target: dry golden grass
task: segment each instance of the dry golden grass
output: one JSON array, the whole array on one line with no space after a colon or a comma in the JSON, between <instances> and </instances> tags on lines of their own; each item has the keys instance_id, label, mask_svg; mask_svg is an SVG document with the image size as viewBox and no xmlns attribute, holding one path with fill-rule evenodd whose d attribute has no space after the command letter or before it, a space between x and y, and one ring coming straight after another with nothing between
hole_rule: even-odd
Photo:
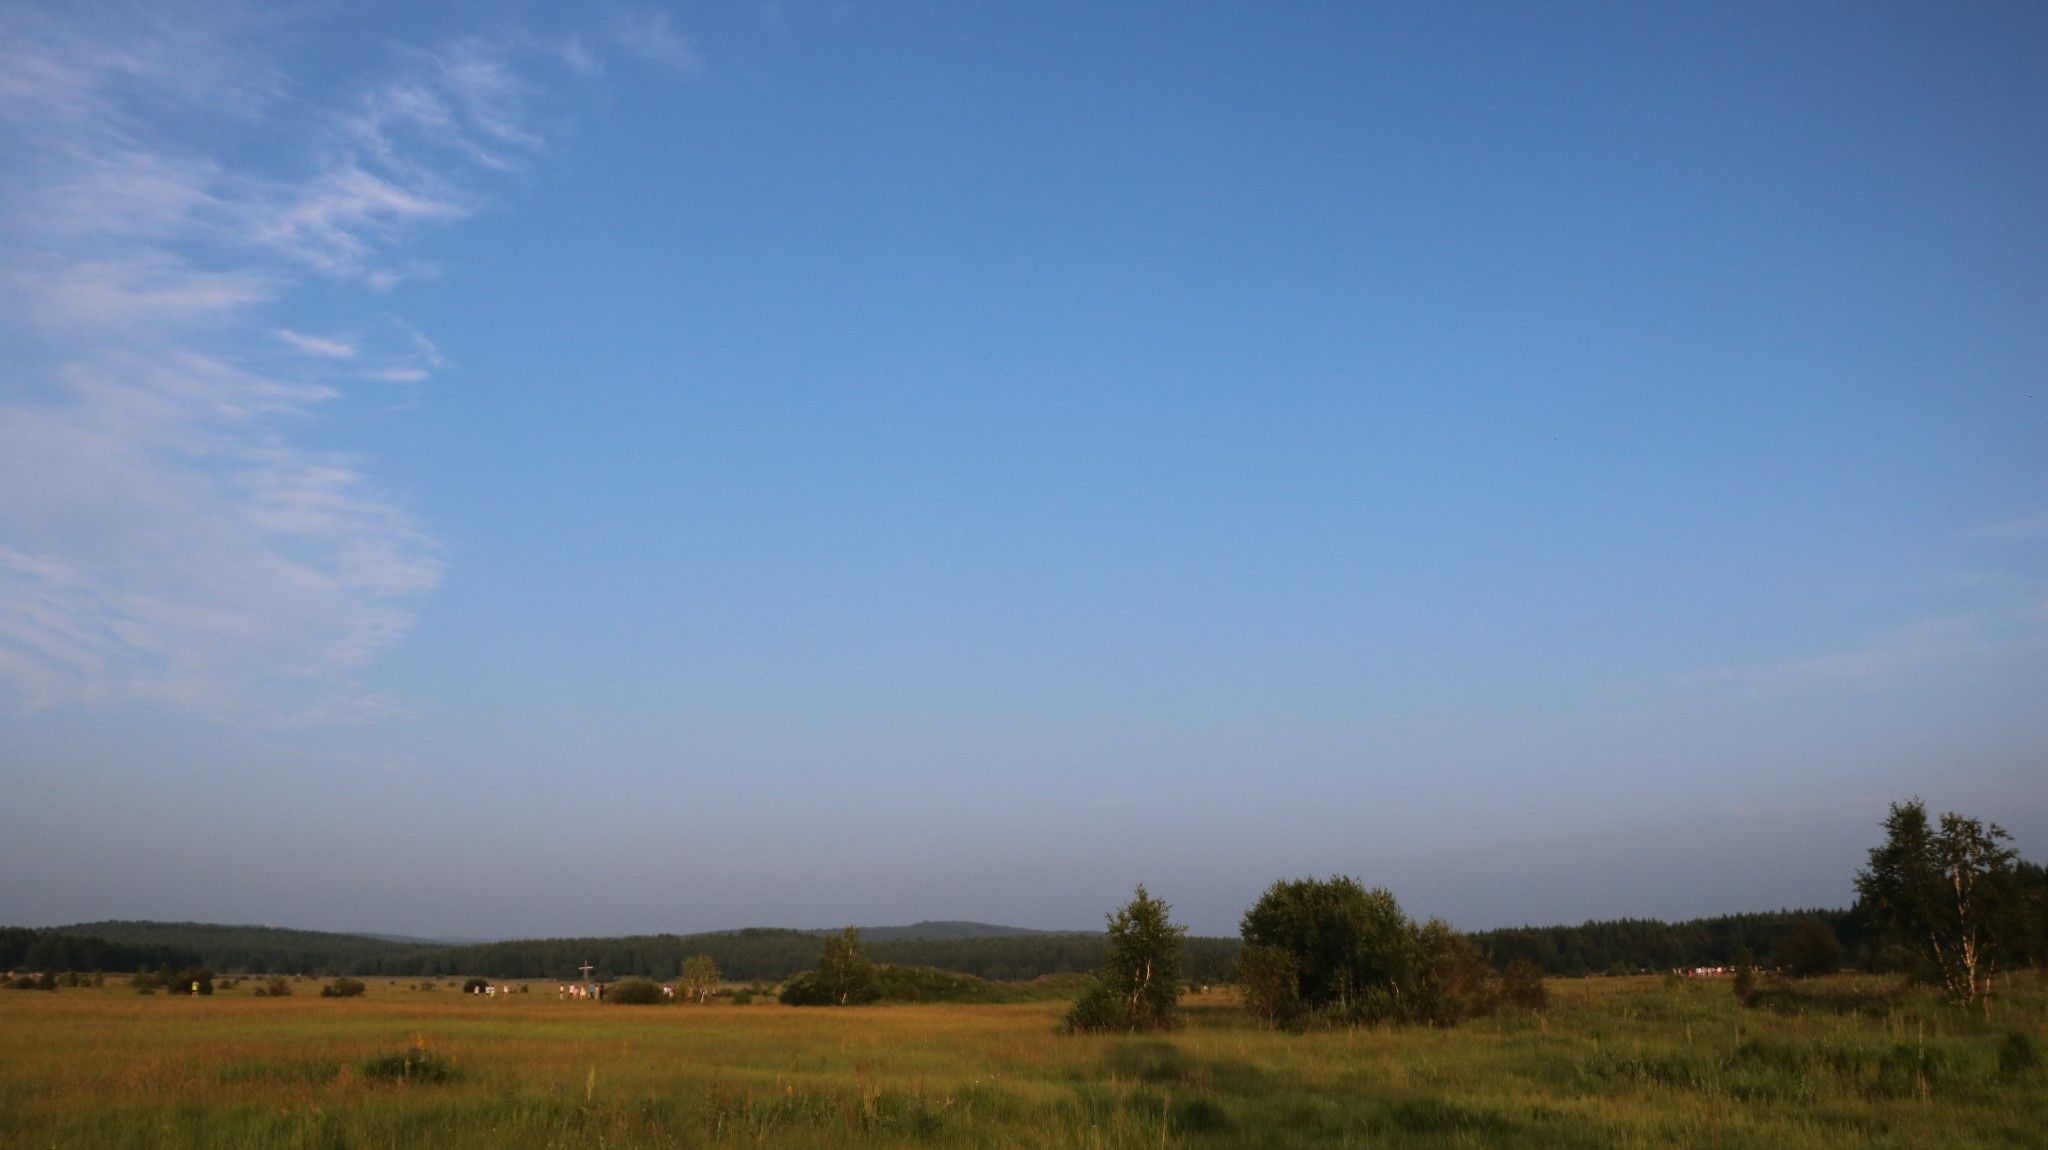
<instances>
[{"instance_id":1,"label":"dry golden grass","mask_svg":"<svg viewBox=\"0 0 2048 1150\"><path fill-rule=\"evenodd\" d=\"M2026 978L1986 1018L1850 976L1791 987L1744 1011L1722 983L1669 984L1654 978L1556 982L1547 1015L1492 1018L1454 1030L1361 1030L1290 1036L1253 1028L1222 995L1194 1001L1187 1030L1154 1038L1063 1037L1053 1032L1060 1004L793 1009L777 1005L624 1007L557 1001L552 985L493 1000L375 980L362 999L322 1000L307 982L291 998L138 996L125 986L0 994L0 1145L138 1147L882 1145L1051 1146L1269 1145L1566 1146L2041 1146L2048 1104L2048 986ZM454 1065L457 1080L436 1084L371 1078L365 1064L418 1046Z\"/></svg>"}]
</instances>

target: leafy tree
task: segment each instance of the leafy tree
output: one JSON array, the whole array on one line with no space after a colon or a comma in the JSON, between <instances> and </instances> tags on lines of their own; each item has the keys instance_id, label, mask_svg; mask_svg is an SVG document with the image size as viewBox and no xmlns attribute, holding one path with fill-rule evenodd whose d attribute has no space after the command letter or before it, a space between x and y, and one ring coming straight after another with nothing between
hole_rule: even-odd
<instances>
[{"instance_id":1,"label":"leafy tree","mask_svg":"<svg viewBox=\"0 0 2048 1150\"><path fill-rule=\"evenodd\" d=\"M722 978L718 965L709 955L699 954L691 957L682 964L678 981L685 1000L706 1003L717 990Z\"/></svg>"},{"instance_id":2,"label":"leafy tree","mask_svg":"<svg viewBox=\"0 0 2048 1150\"><path fill-rule=\"evenodd\" d=\"M1423 959L1419 940L1393 895L1383 888L1366 889L1353 878L1339 875L1326 880L1306 879L1276 881L1242 919L1241 932L1245 945L1275 948L1291 955L1297 967L1297 996L1308 1009L1343 1018L1398 1018L1409 1014L1419 994Z\"/></svg>"},{"instance_id":3,"label":"leafy tree","mask_svg":"<svg viewBox=\"0 0 2048 1150\"><path fill-rule=\"evenodd\" d=\"M1887 840L1869 852L1869 865L1856 879L1861 907L1882 939L1909 956L1916 974L1940 982L1952 1002L1969 1005L1990 996L1998 960L2024 929L2025 908L2016 884L2016 852L2002 844L2011 838L2001 827L1951 813L1941 816L1938 830L1930 826L1924 805L1918 800L1892 805L1884 824Z\"/></svg>"},{"instance_id":4,"label":"leafy tree","mask_svg":"<svg viewBox=\"0 0 2048 1150\"><path fill-rule=\"evenodd\" d=\"M872 966L865 953L857 928L848 927L839 935L826 937L817 966L817 975L826 996L840 1006L873 1001L876 995Z\"/></svg>"},{"instance_id":5,"label":"leafy tree","mask_svg":"<svg viewBox=\"0 0 2048 1150\"><path fill-rule=\"evenodd\" d=\"M1778 946L1779 965L1790 975L1803 978L1833 973L1842 966L1843 948L1833 932L1817 918L1806 918Z\"/></svg>"},{"instance_id":6,"label":"leafy tree","mask_svg":"<svg viewBox=\"0 0 2048 1150\"><path fill-rule=\"evenodd\" d=\"M1299 995L1299 965L1292 952L1274 946L1246 945L1241 952L1234 974L1246 1007L1253 1015L1269 1025L1289 1029L1300 1025L1307 1010Z\"/></svg>"},{"instance_id":7,"label":"leafy tree","mask_svg":"<svg viewBox=\"0 0 2048 1150\"><path fill-rule=\"evenodd\" d=\"M783 988L780 1000L789 1005L828 1005L843 1006L873 1002L877 997L873 968L864 951L857 928L849 927L839 934L826 936L814 971L805 972L790 979Z\"/></svg>"},{"instance_id":8,"label":"leafy tree","mask_svg":"<svg viewBox=\"0 0 2048 1150\"><path fill-rule=\"evenodd\" d=\"M1140 883L1129 903L1108 917L1109 950L1104 965L1064 1020L1065 1029L1078 1031L1171 1029L1179 1024L1179 999L1185 987L1186 928L1170 922L1170 905L1154 899Z\"/></svg>"}]
</instances>

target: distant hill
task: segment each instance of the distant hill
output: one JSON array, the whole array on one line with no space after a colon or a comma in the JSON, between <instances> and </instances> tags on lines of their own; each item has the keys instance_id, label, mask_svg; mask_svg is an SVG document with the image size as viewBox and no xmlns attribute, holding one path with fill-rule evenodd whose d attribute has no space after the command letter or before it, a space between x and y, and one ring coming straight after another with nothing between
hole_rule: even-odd
<instances>
[{"instance_id":1,"label":"distant hill","mask_svg":"<svg viewBox=\"0 0 2048 1150\"><path fill-rule=\"evenodd\" d=\"M932 921L928 920L905 926L879 926L859 928L863 939L869 942L921 940L1004 938L1054 934L1089 933L1048 931L967 921Z\"/></svg>"}]
</instances>

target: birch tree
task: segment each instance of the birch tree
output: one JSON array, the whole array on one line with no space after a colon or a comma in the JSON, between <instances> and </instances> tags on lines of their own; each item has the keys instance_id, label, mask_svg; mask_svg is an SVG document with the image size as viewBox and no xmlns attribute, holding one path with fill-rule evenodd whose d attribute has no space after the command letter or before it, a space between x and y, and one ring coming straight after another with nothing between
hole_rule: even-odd
<instances>
[{"instance_id":1,"label":"birch tree","mask_svg":"<svg viewBox=\"0 0 2048 1150\"><path fill-rule=\"evenodd\" d=\"M2019 910L2014 883L2016 853L2006 845L2011 836L2001 827L1951 813L1941 816L1938 830L1931 826L1923 804L1918 800L1892 805L1885 821L1886 842L1869 852L1870 865L1856 876L1858 894L1873 926L1887 941L1911 955L1918 973L1941 983L1951 1001L1967 1006L1991 995L1998 962Z\"/></svg>"},{"instance_id":2,"label":"birch tree","mask_svg":"<svg viewBox=\"0 0 2048 1150\"><path fill-rule=\"evenodd\" d=\"M1140 883L1132 900L1108 918L1109 949L1104 966L1064 1020L1069 1030L1144 1030L1169 1029L1179 1025L1179 1000L1183 991L1186 960L1186 928L1170 922L1170 905L1154 899Z\"/></svg>"},{"instance_id":3,"label":"birch tree","mask_svg":"<svg viewBox=\"0 0 2048 1150\"><path fill-rule=\"evenodd\" d=\"M708 1002L719 986L722 976L716 962L708 955L699 954L691 957L682 964L679 979L686 1000L701 1003Z\"/></svg>"}]
</instances>

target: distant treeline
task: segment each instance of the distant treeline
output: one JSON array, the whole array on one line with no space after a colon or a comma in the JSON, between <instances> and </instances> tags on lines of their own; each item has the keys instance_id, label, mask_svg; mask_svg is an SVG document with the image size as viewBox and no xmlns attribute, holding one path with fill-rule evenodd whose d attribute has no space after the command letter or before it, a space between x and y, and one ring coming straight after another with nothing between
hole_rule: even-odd
<instances>
[{"instance_id":1,"label":"distant treeline","mask_svg":"<svg viewBox=\"0 0 2048 1150\"><path fill-rule=\"evenodd\" d=\"M667 980L676 976L684 959L701 953L712 957L728 980L777 981L814 966L824 935L819 931L761 928L699 934L526 940L460 945L405 942L266 927L185 923L101 922L62 928L65 932L193 953L214 970L262 974L308 974L401 977L477 976L513 979L575 979L586 961L600 980L633 976ZM916 929L881 930L865 945L872 962L911 967L929 967L1000 981L1022 981L1053 974L1090 972L1102 966L1107 938L1102 934L1016 931L968 937L919 937ZM1197 981L1225 981L1240 944L1235 939L1191 938L1189 972Z\"/></svg>"},{"instance_id":2,"label":"distant treeline","mask_svg":"<svg viewBox=\"0 0 2048 1150\"><path fill-rule=\"evenodd\" d=\"M709 955L728 979L777 981L816 965L823 937L818 932L754 927L736 931L689 935L666 934L620 938L524 940L380 955L355 962L347 973L394 976L445 976L473 974L507 978L573 978L583 962L592 964L598 977L639 976L660 979L674 978L683 960L694 954ZM872 962L910 967L929 967L993 980L1021 981L1051 974L1090 972L1100 967L1106 955L1106 936L1093 934L1048 933L949 939L882 939L865 944ZM1225 981L1238 947L1236 939L1191 939L1190 968L1195 979Z\"/></svg>"},{"instance_id":3,"label":"distant treeline","mask_svg":"<svg viewBox=\"0 0 2048 1150\"><path fill-rule=\"evenodd\" d=\"M1644 919L1595 921L1576 926L1520 927L1483 932L1471 936L1497 967L1522 958L1534 963L1547 974L1565 976L1727 966L1745 949L1757 962L1772 964L1781 946L1803 920L1814 919L1825 925L1842 945L1847 963L1854 965L1861 951L1864 919L1854 910L1816 909L1730 915L1673 923Z\"/></svg>"},{"instance_id":4,"label":"distant treeline","mask_svg":"<svg viewBox=\"0 0 2048 1150\"><path fill-rule=\"evenodd\" d=\"M1675 923L1630 919L1587 923L1577 926L1523 927L1482 932L1471 936L1498 967L1520 958L1534 962L1547 974L1565 976L1730 965L1744 948L1754 960L1770 966L1780 961L1780 949L1800 923L1811 918L1828 927L1842 947L1846 966L1881 967L1889 958L1865 946L1869 916L1860 905L1850 909L1812 909L1720 916ZM2010 960L2025 965L2048 965L2048 923L2031 913L2022 917L2019 936L2008 941ZM2048 867L2021 859L2014 866L2015 896L2030 907L2048 907Z\"/></svg>"},{"instance_id":5,"label":"distant treeline","mask_svg":"<svg viewBox=\"0 0 2048 1150\"><path fill-rule=\"evenodd\" d=\"M0 968L121 971L200 963L222 972L410 977L474 976L571 981L587 961L602 980L632 976L665 980L675 978L686 957L709 954L729 980L778 981L815 965L823 938L820 931L760 928L700 934L528 940L450 945L265 927L188 923L100 922L46 930L0 928ZM1637 919L1485 931L1470 936L1497 968L1525 958L1551 976L1569 976L1729 965L1742 949L1768 966L1800 922L1816 919L1836 936L1850 965L1865 964L1865 918L1860 910L1818 909L1721 916L1675 923ZM974 924L932 923L872 931L865 946L874 963L939 969L1003 982L1098 970L1106 957L1107 937L1098 933L1032 932ZM1187 976L1200 984L1228 981L1242 943L1235 938L1190 937ZM2021 888L2048 906L2048 870L2024 860L2017 865ZM2048 962L2048 935L2035 923L2013 957L2033 965Z\"/></svg>"},{"instance_id":6,"label":"distant treeline","mask_svg":"<svg viewBox=\"0 0 2048 1150\"><path fill-rule=\"evenodd\" d=\"M227 925L189 922L105 921L55 928L69 934L100 938L133 945L169 947L198 956L197 961L218 972L231 971L254 974L358 974L358 965L380 956L438 949L437 945L393 941L348 934L248 925Z\"/></svg>"},{"instance_id":7,"label":"distant treeline","mask_svg":"<svg viewBox=\"0 0 2048 1150\"><path fill-rule=\"evenodd\" d=\"M0 927L0 970L69 971L122 973L171 967L183 969L201 963L196 952L159 942L145 943L119 942L66 930Z\"/></svg>"}]
</instances>

